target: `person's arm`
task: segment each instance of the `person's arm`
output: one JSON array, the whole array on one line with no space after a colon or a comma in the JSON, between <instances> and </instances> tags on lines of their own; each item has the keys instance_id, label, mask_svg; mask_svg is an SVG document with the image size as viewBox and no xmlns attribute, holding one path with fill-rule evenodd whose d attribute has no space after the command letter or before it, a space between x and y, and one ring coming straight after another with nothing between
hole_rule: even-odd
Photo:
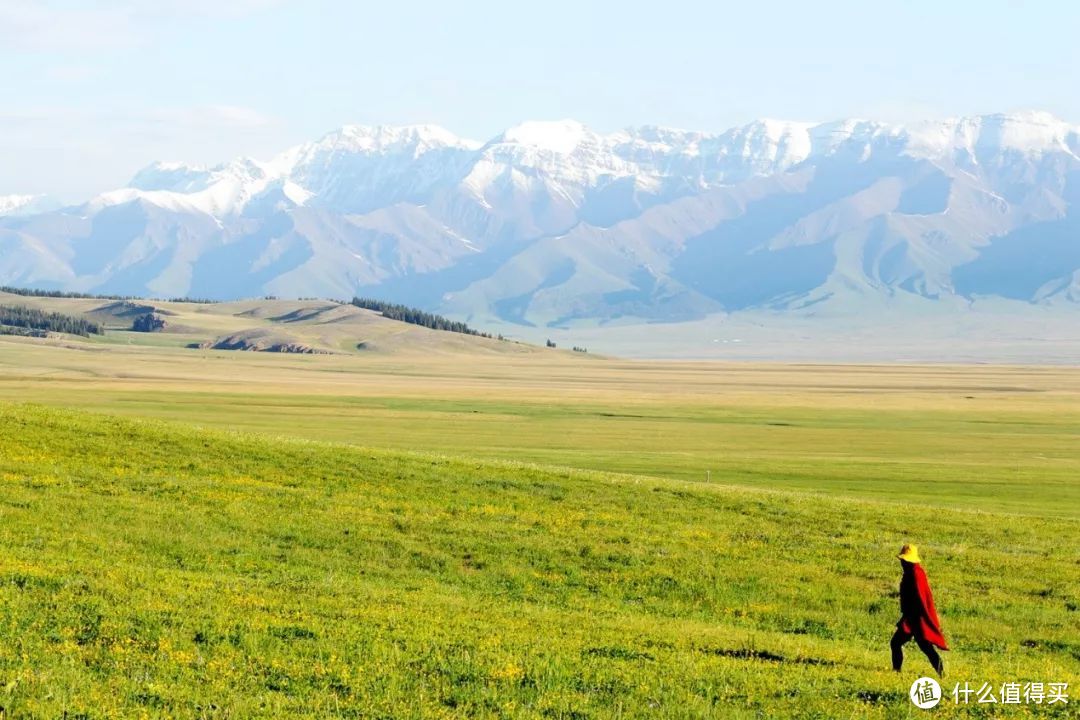
<instances>
[{"instance_id":1,"label":"person's arm","mask_svg":"<svg viewBox=\"0 0 1080 720\"><path fill-rule=\"evenodd\" d=\"M923 604L920 598L918 589L913 577L905 576L901 582L900 587L900 604L902 616L907 619L914 620L922 616L923 612Z\"/></svg>"}]
</instances>

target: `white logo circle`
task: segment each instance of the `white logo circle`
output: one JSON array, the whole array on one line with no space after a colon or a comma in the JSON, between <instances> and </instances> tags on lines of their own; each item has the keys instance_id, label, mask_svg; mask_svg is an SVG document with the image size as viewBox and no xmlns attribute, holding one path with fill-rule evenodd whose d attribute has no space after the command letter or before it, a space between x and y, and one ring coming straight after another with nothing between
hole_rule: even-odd
<instances>
[{"instance_id":1,"label":"white logo circle","mask_svg":"<svg viewBox=\"0 0 1080 720\"><path fill-rule=\"evenodd\" d=\"M932 678L926 677L921 677L914 682L911 687L909 692L909 696L913 704L922 709L929 709L935 707L942 700L942 691L938 682Z\"/></svg>"}]
</instances>

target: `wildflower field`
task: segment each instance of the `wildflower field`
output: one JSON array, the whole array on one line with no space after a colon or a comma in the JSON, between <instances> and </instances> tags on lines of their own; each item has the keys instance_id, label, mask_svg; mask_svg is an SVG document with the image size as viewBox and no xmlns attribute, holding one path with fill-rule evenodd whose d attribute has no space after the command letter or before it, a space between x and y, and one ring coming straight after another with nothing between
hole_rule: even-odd
<instances>
[{"instance_id":1,"label":"wildflower field","mask_svg":"<svg viewBox=\"0 0 1080 720\"><path fill-rule=\"evenodd\" d=\"M1074 717L1080 700L1080 511L1077 504L1080 427L1070 371L681 368L552 361L540 378L515 366L473 367L469 383L423 374L424 361L348 366L336 358L236 358L200 353L195 365L164 349L106 364L100 354L9 343L0 352L0 718L254 717L459 718L924 717L907 699L909 685L930 668L912 645L900 675L889 669L888 641L898 614L896 551L905 540L920 544L950 644L944 683L1069 682L1070 704L958 705L949 697L930 713L944 717Z\"/></svg>"}]
</instances>

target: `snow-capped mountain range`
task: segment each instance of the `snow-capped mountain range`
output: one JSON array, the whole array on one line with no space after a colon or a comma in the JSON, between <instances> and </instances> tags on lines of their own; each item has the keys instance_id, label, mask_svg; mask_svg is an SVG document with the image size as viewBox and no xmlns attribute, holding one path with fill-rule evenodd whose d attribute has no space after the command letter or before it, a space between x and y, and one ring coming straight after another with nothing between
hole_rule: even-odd
<instances>
[{"instance_id":1,"label":"snow-capped mountain range","mask_svg":"<svg viewBox=\"0 0 1080 720\"><path fill-rule=\"evenodd\" d=\"M764 120L716 134L649 126L603 135L573 121L523 123L484 143L463 139L437 126L377 127L347 126L265 162L243 158L215 167L158 162L138 172L128 187L104 193L78 206L55 208L42 198L0 197L0 284L117 294L230 298L267 295L345 297L364 293L480 322L484 319L539 326L568 326L616 321L679 321L755 308L856 312L890 303L930 304L958 309L987 298L1069 307L1080 301L1080 129L1045 113L1027 112L898 125L855 119L820 124Z\"/></svg>"}]
</instances>

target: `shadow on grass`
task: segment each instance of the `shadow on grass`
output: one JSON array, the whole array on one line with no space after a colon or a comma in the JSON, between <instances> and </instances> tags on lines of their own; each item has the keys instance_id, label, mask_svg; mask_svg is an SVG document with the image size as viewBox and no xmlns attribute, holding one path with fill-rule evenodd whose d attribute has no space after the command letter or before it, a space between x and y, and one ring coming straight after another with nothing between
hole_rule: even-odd
<instances>
[{"instance_id":1,"label":"shadow on grass","mask_svg":"<svg viewBox=\"0 0 1080 720\"><path fill-rule=\"evenodd\" d=\"M789 658L769 651L744 648L731 649L721 648L699 647L697 651L703 653L721 657L746 660L753 660L777 663L785 663L816 666L836 666L835 662L819 658L803 657Z\"/></svg>"},{"instance_id":2,"label":"shadow on grass","mask_svg":"<svg viewBox=\"0 0 1080 720\"><path fill-rule=\"evenodd\" d=\"M884 692L874 691L861 691L855 694L859 700L867 704L875 705L880 704L892 704L901 701L906 697L904 693L896 691L888 691Z\"/></svg>"},{"instance_id":3,"label":"shadow on grass","mask_svg":"<svg viewBox=\"0 0 1080 720\"><path fill-rule=\"evenodd\" d=\"M654 658L651 654L620 647L595 647L582 650L582 656L590 657L603 657L611 659L626 660L653 660Z\"/></svg>"}]
</instances>

